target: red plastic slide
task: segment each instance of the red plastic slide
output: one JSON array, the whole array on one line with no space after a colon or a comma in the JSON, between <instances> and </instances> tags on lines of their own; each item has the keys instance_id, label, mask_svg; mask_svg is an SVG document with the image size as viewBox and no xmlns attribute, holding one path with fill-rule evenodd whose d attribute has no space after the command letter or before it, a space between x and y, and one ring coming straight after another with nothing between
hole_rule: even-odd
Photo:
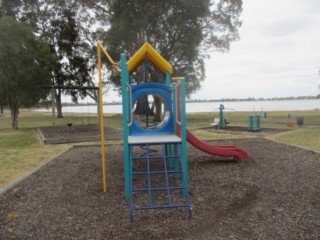
<instances>
[{"instance_id":1,"label":"red plastic slide","mask_svg":"<svg viewBox=\"0 0 320 240\"><path fill-rule=\"evenodd\" d=\"M248 159L249 157L247 153L247 152L242 149L235 146L229 145L231 146L219 146L211 144L206 143L202 141L195 136L188 130L187 131L187 139L192 145L200 150L209 154L221 156L227 156L234 157L240 160Z\"/></svg>"}]
</instances>

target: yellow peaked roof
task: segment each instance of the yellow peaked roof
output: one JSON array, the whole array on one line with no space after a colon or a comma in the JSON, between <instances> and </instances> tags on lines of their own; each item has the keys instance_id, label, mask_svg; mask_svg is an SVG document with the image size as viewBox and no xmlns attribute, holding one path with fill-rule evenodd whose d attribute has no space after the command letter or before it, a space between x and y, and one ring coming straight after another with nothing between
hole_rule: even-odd
<instances>
[{"instance_id":1,"label":"yellow peaked roof","mask_svg":"<svg viewBox=\"0 0 320 240\"><path fill-rule=\"evenodd\" d=\"M173 71L171 64L164 59L148 42L145 42L141 47L127 62L128 68L129 73L133 72L144 60L147 60L151 62L155 67L163 73L169 72L171 75Z\"/></svg>"}]
</instances>

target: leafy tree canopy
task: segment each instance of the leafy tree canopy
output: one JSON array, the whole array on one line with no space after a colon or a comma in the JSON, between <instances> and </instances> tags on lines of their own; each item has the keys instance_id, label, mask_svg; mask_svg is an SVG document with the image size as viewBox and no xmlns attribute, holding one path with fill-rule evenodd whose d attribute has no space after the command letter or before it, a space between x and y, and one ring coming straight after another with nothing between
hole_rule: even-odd
<instances>
[{"instance_id":1,"label":"leafy tree canopy","mask_svg":"<svg viewBox=\"0 0 320 240\"><path fill-rule=\"evenodd\" d=\"M32 26L36 35L47 41L58 60L55 66L52 76L53 85L80 86L93 86L96 73L95 45L97 40L104 40L114 58L118 58L120 53L132 54L146 41L150 42L174 67L174 76L185 76L187 80L187 93L191 94L200 88L201 81L205 79L205 69L204 60L208 55L208 51L228 51L231 42L238 39L238 29L241 25L240 17L242 10L242 0L164 0L160 1L152 0L47 0L2 0L3 5L0 9L0 15L12 15ZM76 100L91 93L83 91L76 91L65 90ZM61 99L61 93L57 91L57 104ZM119 78L113 78L115 84L119 84Z\"/></svg>"},{"instance_id":2,"label":"leafy tree canopy","mask_svg":"<svg viewBox=\"0 0 320 240\"><path fill-rule=\"evenodd\" d=\"M8 105L11 111L12 121L12 127L17 130L18 126L18 116L19 108L23 106L26 107L30 106L36 103L41 99L46 98L48 92L40 87L49 84L50 84L50 72L52 71L53 57L50 53L48 45L42 40L34 36L31 28L11 17L2 17L0 20L0 95L4 103Z\"/></svg>"},{"instance_id":3,"label":"leafy tree canopy","mask_svg":"<svg viewBox=\"0 0 320 240\"><path fill-rule=\"evenodd\" d=\"M11 15L23 22L28 23L33 29L34 33L49 44L51 52L56 56L56 60L51 78L52 82L51 85L62 87L57 89L55 95L58 113L58 117L62 117L61 93L70 94L74 102L88 95L96 100L97 98L95 91L91 92L82 88L83 86L88 87L93 87L96 65L96 56L95 46L102 28L96 26L103 26L107 22L105 15L108 14L108 1L102 0L25 0L3 0L3 5L0 9L0 16ZM68 87L68 89L63 89L63 87Z\"/></svg>"},{"instance_id":4,"label":"leafy tree canopy","mask_svg":"<svg viewBox=\"0 0 320 240\"><path fill-rule=\"evenodd\" d=\"M191 0L165 0L161 1L153 0L117 0L110 3L110 28L107 33L106 37L108 46L114 56L124 52L128 54L133 54L143 43L147 41L153 45L174 67L174 74L178 76L185 76L187 80L187 94L193 93L200 88L200 83L205 77L205 72L204 59L208 56L207 50L226 51L230 48L230 43L238 39L238 28L241 26L240 15L242 11L242 0L201 0L197 1Z\"/></svg>"}]
</instances>

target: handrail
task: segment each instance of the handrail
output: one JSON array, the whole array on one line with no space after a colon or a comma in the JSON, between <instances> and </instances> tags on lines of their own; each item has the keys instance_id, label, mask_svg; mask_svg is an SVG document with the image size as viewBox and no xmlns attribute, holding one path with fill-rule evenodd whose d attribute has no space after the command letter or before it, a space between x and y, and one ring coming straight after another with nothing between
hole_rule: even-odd
<instances>
[{"instance_id":1,"label":"handrail","mask_svg":"<svg viewBox=\"0 0 320 240\"><path fill-rule=\"evenodd\" d=\"M98 41L98 46L104 53L109 61L113 67L117 72L121 72L119 65L119 63L115 62L104 47L102 45L101 41Z\"/></svg>"},{"instance_id":2,"label":"handrail","mask_svg":"<svg viewBox=\"0 0 320 240\"><path fill-rule=\"evenodd\" d=\"M130 112L130 122L128 123L128 127L130 127L132 125L133 121L133 116L132 101L132 86L129 84L127 84L127 90L129 89L130 100L129 104L131 105L129 106Z\"/></svg>"}]
</instances>

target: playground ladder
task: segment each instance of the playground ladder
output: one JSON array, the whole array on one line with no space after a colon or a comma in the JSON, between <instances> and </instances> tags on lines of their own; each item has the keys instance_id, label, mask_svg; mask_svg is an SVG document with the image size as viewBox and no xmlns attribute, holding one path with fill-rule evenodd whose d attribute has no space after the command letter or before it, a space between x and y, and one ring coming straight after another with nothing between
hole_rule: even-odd
<instances>
[{"instance_id":1,"label":"playground ladder","mask_svg":"<svg viewBox=\"0 0 320 240\"><path fill-rule=\"evenodd\" d=\"M183 169L183 162L181 156L181 142L178 143L171 144L165 143L156 143L130 144L130 180L131 184L130 195L130 220L133 221L133 212L140 210L171 208L188 208L189 217L191 217L191 207L188 194L188 188L187 183ZM172 146L176 146L176 151L172 151ZM141 148L143 148L145 152L141 155ZM135 150L140 148L140 153ZM157 147L157 151L153 149ZM180 176L181 178L177 180Z\"/></svg>"}]
</instances>

